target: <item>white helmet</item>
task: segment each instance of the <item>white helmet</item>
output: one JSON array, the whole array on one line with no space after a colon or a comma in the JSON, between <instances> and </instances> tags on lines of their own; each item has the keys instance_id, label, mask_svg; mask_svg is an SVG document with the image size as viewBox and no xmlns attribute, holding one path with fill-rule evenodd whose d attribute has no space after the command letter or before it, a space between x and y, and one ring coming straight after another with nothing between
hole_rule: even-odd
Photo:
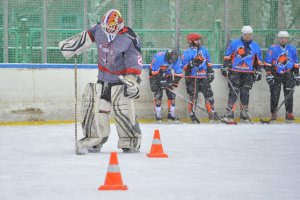
<instances>
[{"instance_id":1,"label":"white helmet","mask_svg":"<svg viewBox=\"0 0 300 200\"><path fill-rule=\"evenodd\" d=\"M243 26L241 30L242 34L252 34L253 32L253 30L251 26Z\"/></svg>"},{"instance_id":2,"label":"white helmet","mask_svg":"<svg viewBox=\"0 0 300 200\"><path fill-rule=\"evenodd\" d=\"M104 14L101 21L101 25L102 29L107 36L109 41L109 42L113 40L121 29L124 27L124 21L119 11L115 9L111 9Z\"/></svg>"},{"instance_id":3,"label":"white helmet","mask_svg":"<svg viewBox=\"0 0 300 200\"><path fill-rule=\"evenodd\" d=\"M289 33L286 31L279 31L278 36L278 38L283 38L281 37L288 38L289 37Z\"/></svg>"}]
</instances>

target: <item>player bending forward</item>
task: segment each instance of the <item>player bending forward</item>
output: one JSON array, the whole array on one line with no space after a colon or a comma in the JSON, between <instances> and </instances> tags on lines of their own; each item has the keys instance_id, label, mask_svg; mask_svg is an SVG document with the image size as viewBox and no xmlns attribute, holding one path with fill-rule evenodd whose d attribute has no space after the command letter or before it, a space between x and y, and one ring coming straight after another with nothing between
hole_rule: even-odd
<instances>
[{"instance_id":1,"label":"player bending forward","mask_svg":"<svg viewBox=\"0 0 300 200\"><path fill-rule=\"evenodd\" d=\"M103 16L101 22L95 25L78 35L61 42L59 45L63 54L67 59L82 52L90 47L94 41L96 44L98 55L98 79L97 83L89 83L86 87L83 94L82 101L81 114L82 120L81 120L84 137L78 141L77 150L77 154L83 154L89 152L99 152L102 146L108 139L110 132L110 128L109 115L112 109L115 115L115 120L117 131L119 137L118 146L125 152L138 152L139 150L142 137L140 128L135 116L132 99L139 99L140 87L140 80L139 75L141 74L142 64L141 50L139 44L139 39L132 29L124 25L124 21L118 10L113 9L106 12Z\"/></svg>"}]
</instances>

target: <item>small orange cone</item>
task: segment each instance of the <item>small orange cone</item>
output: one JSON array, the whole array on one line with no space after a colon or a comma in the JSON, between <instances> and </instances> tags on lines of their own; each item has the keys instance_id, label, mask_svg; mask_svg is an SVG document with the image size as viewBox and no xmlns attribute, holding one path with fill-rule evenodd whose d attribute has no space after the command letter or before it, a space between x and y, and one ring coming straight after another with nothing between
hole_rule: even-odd
<instances>
[{"instance_id":1,"label":"small orange cone","mask_svg":"<svg viewBox=\"0 0 300 200\"><path fill-rule=\"evenodd\" d=\"M155 130L154 132L154 136L153 141L151 148L150 153L147 154L148 157L153 158L166 158L169 156L163 152L163 150L162 143L161 143L159 130Z\"/></svg>"},{"instance_id":2,"label":"small orange cone","mask_svg":"<svg viewBox=\"0 0 300 200\"><path fill-rule=\"evenodd\" d=\"M109 164L105 181L104 185L101 186L97 189L100 190L126 190L128 189L126 185L123 185L122 179L118 163L117 153L116 152L112 152L110 158Z\"/></svg>"}]
</instances>

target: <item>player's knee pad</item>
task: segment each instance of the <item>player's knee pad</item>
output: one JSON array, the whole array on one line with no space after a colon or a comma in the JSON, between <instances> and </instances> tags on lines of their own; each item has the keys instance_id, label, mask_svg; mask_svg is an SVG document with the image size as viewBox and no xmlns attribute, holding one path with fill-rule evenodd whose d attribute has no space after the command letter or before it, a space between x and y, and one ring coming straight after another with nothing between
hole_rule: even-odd
<instances>
[{"instance_id":1,"label":"player's knee pad","mask_svg":"<svg viewBox=\"0 0 300 200\"><path fill-rule=\"evenodd\" d=\"M233 88L230 87L229 91L229 95L235 95L236 97L236 92L238 95L239 89L239 88L234 86Z\"/></svg>"},{"instance_id":2,"label":"player's knee pad","mask_svg":"<svg viewBox=\"0 0 300 200\"><path fill-rule=\"evenodd\" d=\"M160 100L160 102L163 96L163 91L164 90L160 89L158 90L154 93L154 96L156 100Z\"/></svg>"},{"instance_id":3,"label":"player's knee pad","mask_svg":"<svg viewBox=\"0 0 300 200\"><path fill-rule=\"evenodd\" d=\"M109 115L111 108L111 103L106 100L100 98L102 90L102 85L94 83L89 83L86 87L82 96L81 110L81 121L83 133L86 138L94 138L99 143L94 145L102 144L106 141L109 135L110 131Z\"/></svg>"},{"instance_id":4,"label":"player's knee pad","mask_svg":"<svg viewBox=\"0 0 300 200\"><path fill-rule=\"evenodd\" d=\"M166 93L169 100L174 100L176 98L176 94L168 90L167 89Z\"/></svg>"},{"instance_id":5,"label":"player's knee pad","mask_svg":"<svg viewBox=\"0 0 300 200\"><path fill-rule=\"evenodd\" d=\"M152 92L157 92L155 91L159 90L160 86L159 82L156 77L150 77L149 79L150 83L150 87Z\"/></svg>"},{"instance_id":6,"label":"player's knee pad","mask_svg":"<svg viewBox=\"0 0 300 200\"><path fill-rule=\"evenodd\" d=\"M212 105L214 105L214 99L212 95L211 97L207 98L205 98L205 102L207 102L211 104Z\"/></svg>"}]
</instances>

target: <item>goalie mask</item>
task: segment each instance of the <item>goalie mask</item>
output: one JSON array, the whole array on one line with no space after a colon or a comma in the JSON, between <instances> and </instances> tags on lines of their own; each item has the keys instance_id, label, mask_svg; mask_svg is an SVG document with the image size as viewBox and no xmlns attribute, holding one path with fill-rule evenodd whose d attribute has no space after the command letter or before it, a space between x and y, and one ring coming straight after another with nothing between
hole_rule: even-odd
<instances>
[{"instance_id":1,"label":"goalie mask","mask_svg":"<svg viewBox=\"0 0 300 200\"><path fill-rule=\"evenodd\" d=\"M170 64L175 63L178 59L179 56L177 51L175 50L168 50L166 53L166 59L165 57L166 61Z\"/></svg>"},{"instance_id":2,"label":"goalie mask","mask_svg":"<svg viewBox=\"0 0 300 200\"><path fill-rule=\"evenodd\" d=\"M115 38L118 33L124 26L124 21L122 17L121 18L121 14L118 10L112 9L111 9L104 14L101 21L101 25L102 29L106 35L108 39L109 43L110 42Z\"/></svg>"}]
</instances>

